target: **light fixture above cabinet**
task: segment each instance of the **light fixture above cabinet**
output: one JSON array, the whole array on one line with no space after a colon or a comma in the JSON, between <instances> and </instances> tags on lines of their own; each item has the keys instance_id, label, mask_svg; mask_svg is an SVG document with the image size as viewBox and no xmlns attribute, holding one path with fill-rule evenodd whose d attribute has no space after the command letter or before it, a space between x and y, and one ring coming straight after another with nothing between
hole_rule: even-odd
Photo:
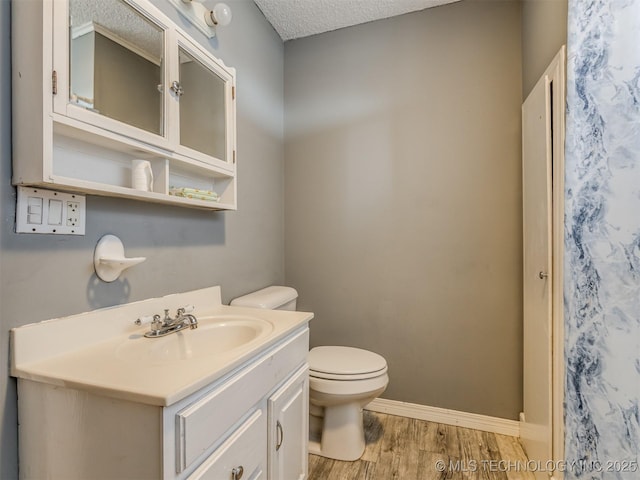
<instances>
[{"instance_id":1,"label":"light fixture above cabinet","mask_svg":"<svg viewBox=\"0 0 640 480\"><path fill-rule=\"evenodd\" d=\"M232 17L232 13L230 7L224 3L218 3L211 9L205 5L199 0L170 0L181 14L191 21L191 23L210 39L216 35L216 27L223 27L230 24Z\"/></svg>"}]
</instances>

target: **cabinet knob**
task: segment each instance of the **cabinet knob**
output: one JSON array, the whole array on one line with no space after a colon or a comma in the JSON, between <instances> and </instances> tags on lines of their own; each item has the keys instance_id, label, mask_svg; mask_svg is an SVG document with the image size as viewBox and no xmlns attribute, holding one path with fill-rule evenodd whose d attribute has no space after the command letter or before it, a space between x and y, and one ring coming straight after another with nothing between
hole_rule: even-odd
<instances>
[{"instance_id":1,"label":"cabinet knob","mask_svg":"<svg viewBox=\"0 0 640 480\"><path fill-rule=\"evenodd\" d=\"M238 466L238 467L233 468L231 472L232 478L232 480L239 480L242 478L244 471L243 467L242 466Z\"/></svg>"},{"instance_id":2,"label":"cabinet knob","mask_svg":"<svg viewBox=\"0 0 640 480\"><path fill-rule=\"evenodd\" d=\"M548 273L541 271L540 271L538 275L540 279L544 279L548 277L549 275Z\"/></svg>"},{"instance_id":3,"label":"cabinet knob","mask_svg":"<svg viewBox=\"0 0 640 480\"><path fill-rule=\"evenodd\" d=\"M183 88L178 81L173 81L170 88L174 93L178 97L182 96L184 92Z\"/></svg>"}]
</instances>

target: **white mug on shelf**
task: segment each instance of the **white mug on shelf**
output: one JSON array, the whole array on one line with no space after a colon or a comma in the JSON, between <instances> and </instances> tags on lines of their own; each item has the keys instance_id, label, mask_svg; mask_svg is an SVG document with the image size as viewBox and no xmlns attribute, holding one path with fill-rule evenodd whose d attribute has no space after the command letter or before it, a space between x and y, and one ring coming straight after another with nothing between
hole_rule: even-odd
<instances>
[{"instance_id":1,"label":"white mug on shelf","mask_svg":"<svg viewBox=\"0 0 640 480\"><path fill-rule=\"evenodd\" d=\"M132 162L132 188L143 191L153 191L153 174L150 161L137 159L133 159Z\"/></svg>"}]
</instances>

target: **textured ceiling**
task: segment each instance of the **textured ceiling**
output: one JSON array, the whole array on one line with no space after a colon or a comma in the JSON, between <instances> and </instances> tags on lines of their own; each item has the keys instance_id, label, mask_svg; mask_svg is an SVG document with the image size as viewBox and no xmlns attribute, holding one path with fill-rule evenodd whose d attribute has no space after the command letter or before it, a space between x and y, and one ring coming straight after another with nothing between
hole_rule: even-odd
<instances>
[{"instance_id":1,"label":"textured ceiling","mask_svg":"<svg viewBox=\"0 0 640 480\"><path fill-rule=\"evenodd\" d=\"M299 38L380 19L387 18L440 5L456 2L460 0L254 0L257 5L284 41Z\"/></svg>"}]
</instances>

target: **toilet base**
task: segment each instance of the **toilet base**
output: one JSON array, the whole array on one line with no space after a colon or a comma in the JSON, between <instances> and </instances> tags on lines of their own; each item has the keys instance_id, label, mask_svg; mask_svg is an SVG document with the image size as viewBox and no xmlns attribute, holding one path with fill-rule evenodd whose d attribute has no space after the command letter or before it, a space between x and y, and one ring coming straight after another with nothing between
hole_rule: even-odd
<instances>
[{"instance_id":1,"label":"toilet base","mask_svg":"<svg viewBox=\"0 0 640 480\"><path fill-rule=\"evenodd\" d=\"M365 444L362 407L360 401L324 408L324 419L312 416L309 425L316 424L320 421L322 426L320 439L318 439L318 430L312 428L310 432L309 453L341 461L356 461L364 454Z\"/></svg>"}]
</instances>

